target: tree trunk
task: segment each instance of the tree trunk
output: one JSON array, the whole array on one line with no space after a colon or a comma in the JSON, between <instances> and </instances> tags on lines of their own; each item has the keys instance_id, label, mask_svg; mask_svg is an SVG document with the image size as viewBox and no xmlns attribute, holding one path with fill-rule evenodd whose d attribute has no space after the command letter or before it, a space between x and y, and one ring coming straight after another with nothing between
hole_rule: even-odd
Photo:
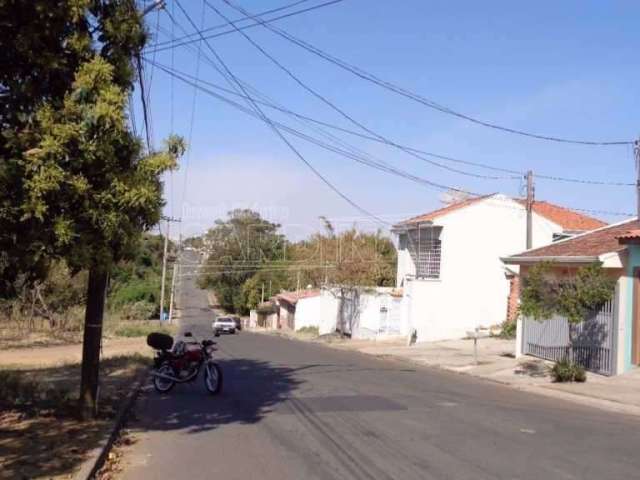
<instances>
[{"instance_id":1,"label":"tree trunk","mask_svg":"<svg viewBox=\"0 0 640 480\"><path fill-rule=\"evenodd\" d=\"M101 342L103 318L108 277L107 270L93 267L89 273L84 328L80 395L79 404L81 417L85 419L93 417L97 414L98 400L100 348Z\"/></svg>"}]
</instances>

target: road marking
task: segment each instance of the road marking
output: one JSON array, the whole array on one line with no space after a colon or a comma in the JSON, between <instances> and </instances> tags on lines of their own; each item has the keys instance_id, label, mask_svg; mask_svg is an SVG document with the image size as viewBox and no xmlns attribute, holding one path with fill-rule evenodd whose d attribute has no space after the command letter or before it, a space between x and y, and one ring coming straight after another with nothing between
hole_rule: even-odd
<instances>
[{"instance_id":1,"label":"road marking","mask_svg":"<svg viewBox=\"0 0 640 480\"><path fill-rule=\"evenodd\" d=\"M451 407L458 406L458 403L454 402L445 401L443 402L438 402L437 404L438 406L447 407Z\"/></svg>"},{"instance_id":2,"label":"road marking","mask_svg":"<svg viewBox=\"0 0 640 480\"><path fill-rule=\"evenodd\" d=\"M531 429L521 428L520 431L521 433L534 434L536 433L536 430Z\"/></svg>"}]
</instances>

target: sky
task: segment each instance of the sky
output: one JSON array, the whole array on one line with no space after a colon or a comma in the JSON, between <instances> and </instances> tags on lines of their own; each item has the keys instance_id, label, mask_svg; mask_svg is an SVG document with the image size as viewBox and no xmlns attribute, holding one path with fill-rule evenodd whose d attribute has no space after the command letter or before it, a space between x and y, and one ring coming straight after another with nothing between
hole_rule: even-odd
<instances>
[{"instance_id":1,"label":"sky","mask_svg":"<svg viewBox=\"0 0 640 480\"><path fill-rule=\"evenodd\" d=\"M273 25L357 67L454 110L499 125L544 135L598 141L635 140L640 133L640 107L637 17L640 13L638 1L567 1L513 2L509 1L345 0L277 21ZM281 225L291 239L304 238L321 227L320 215L329 218L340 228L354 226L368 230L381 227L379 221L360 212L319 179L264 121L250 116L167 74L155 65L145 64L154 147L159 148L170 133L182 135L191 145L178 170L165 176L165 214L183 219L179 229L185 236L200 233L233 208L251 208ZM258 25L242 31L300 80L368 130L394 144L520 172L532 169L534 174L610 182L635 183L635 164L631 146L584 146L538 140L480 126L416 103L347 72ZM233 75L279 104L298 113L351 130L364 131L304 89L237 31L208 40L211 49L202 41L154 53L153 44L194 30L180 5L199 29L227 23L200 0L166 0L166 10L148 13L146 20L152 36L144 58L198 79L234 89L204 58L219 55ZM307 162L354 203L384 222L392 223L442 206L442 190L373 169L285 133ZM498 192L513 196L524 195L523 177L432 159L468 173L501 177L479 178L450 171L414 157L399 148L341 133L340 139L382 162L437 184L483 194ZM636 207L634 187L572 183L535 178L535 198L574 208L634 214ZM293 0L232 0L253 13L289 5ZM320 139L318 131L281 113L265 108L269 117ZM206 0L231 20L243 16L220 0ZM278 14L304 9L328 0L307 0ZM143 131L141 103L136 93L135 119L138 131ZM593 215L610 222L624 220L625 216L600 213Z\"/></svg>"}]
</instances>

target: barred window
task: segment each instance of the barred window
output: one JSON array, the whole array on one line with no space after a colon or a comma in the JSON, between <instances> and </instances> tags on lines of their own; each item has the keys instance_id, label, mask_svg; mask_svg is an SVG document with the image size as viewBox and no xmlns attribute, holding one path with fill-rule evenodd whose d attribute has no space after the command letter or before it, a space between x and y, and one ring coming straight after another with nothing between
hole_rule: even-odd
<instances>
[{"instance_id":1,"label":"barred window","mask_svg":"<svg viewBox=\"0 0 640 480\"><path fill-rule=\"evenodd\" d=\"M409 230L406 237L406 243L407 247L416 269L416 278L436 279L440 279L441 247L441 243L440 236L442 227L436 227L428 226Z\"/></svg>"}]
</instances>

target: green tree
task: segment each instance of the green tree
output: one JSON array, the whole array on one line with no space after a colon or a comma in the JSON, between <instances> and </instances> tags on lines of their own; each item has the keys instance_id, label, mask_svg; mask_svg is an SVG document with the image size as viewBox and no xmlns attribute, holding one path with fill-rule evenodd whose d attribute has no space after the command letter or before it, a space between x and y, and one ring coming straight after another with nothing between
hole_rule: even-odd
<instances>
[{"instance_id":1,"label":"green tree","mask_svg":"<svg viewBox=\"0 0 640 480\"><path fill-rule=\"evenodd\" d=\"M205 234L204 241L208 250L208 256L203 266L203 271L198 280L201 288L214 288L221 307L233 311L245 311L242 288L245 282L266 264L283 258L287 240L278 231L279 225L265 220L256 212L245 209L229 211L227 220L217 220L215 226Z\"/></svg>"},{"instance_id":2,"label":"green tree","mask_svg":"<svg viewBox=\"0 0 640 480\"><path fill-rule=\"evenodd\" d=\"M102 0L16 1L0 0L0 29L4 44L17 47L0 49L1 128L0 151L0 269L4 294L10 294L15 280L21 276L34 280L45 277L51 259L63 258L72 271L89 270L86 306L80 403L83 414L95 413L97 402L99 350L107 280L114 263L131 254L141 233L159 221L162 203L160 175L175 165L185 146L180 139L170 138L165 152L143 156L139 140L130 132L125 111L134 80L132 62L143 48L146 37L141 16L136 10L134 0Z\"/></svg>"},{"instance_id":3,"label":"green tree","mask_svg":"<svg viewBox=\"0 0 640 480\"><path fill-rule=\"evenodd\" d=\"M551 276L552 264L547 262L536 265L531 268L524 279L521 300L520 310L523 315L540 321L551 318L556 315L566 318L569 324L569 332L570 348L574 345L575 341L574 335L575 331L573 327L586 319L590 313L598 310L601 306L612 298L615 288L615 280L605 274L600 263L595 263L591 265L579 268L573 276L567 278Z\"/></svg>"}]
</instances>

